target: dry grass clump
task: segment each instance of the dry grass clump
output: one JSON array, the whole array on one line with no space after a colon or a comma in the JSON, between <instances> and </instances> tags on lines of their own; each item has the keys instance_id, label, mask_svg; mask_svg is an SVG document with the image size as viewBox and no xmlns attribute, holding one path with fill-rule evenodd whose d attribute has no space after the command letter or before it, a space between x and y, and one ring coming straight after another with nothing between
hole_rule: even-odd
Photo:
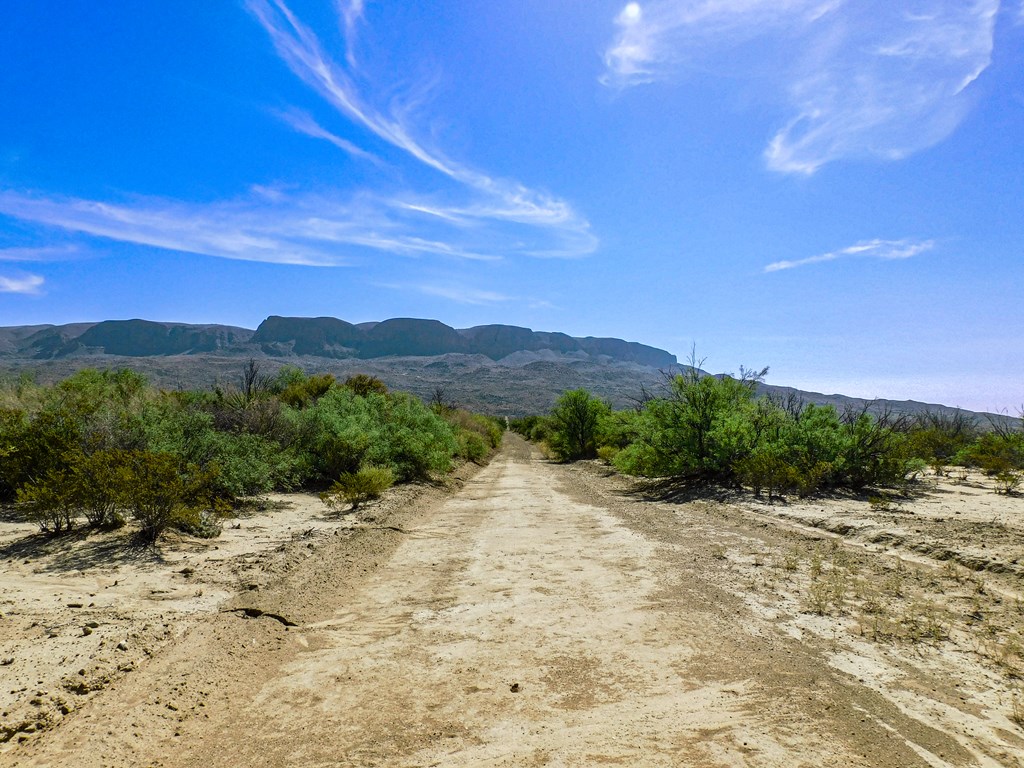
<instances>
[{"instance_id":1,"label":"dry grass clump","mask_svg":"<svg viewBox=\"0 0 1024 768\"><path fill-rule=\"evenodd\" d=\"M828 546L796 545L767 559L776 577L762 576L764 584L777 580L793 584L802 612L843 620L851 631L874 642L933 647L949 642L971 651L1012 679L1024 679L1024 603L1018 600L1009 602L988 586L984 578L948 560L939 569L909 565L900 558L880 558L867 553L854 552L837 541Z\"/></svg>"}]
</instances>

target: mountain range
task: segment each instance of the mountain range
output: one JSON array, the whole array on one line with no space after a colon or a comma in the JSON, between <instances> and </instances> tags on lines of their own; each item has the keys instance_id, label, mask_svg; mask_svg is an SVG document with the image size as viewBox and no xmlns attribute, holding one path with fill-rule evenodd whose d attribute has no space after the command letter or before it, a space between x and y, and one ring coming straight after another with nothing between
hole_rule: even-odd
<instances>
[{"instance_id":1,"label":"mountain range","mask_svg":"<svg viewBox=\"0 0 1024 768\"><path fill-rule=\"evenodd\" d=\"M486 325L458 330L435 320L401 318L356 324L329 317L309 318L270 316L255 329L222 325L123 320L71 324L0 327L0 376L28 373L43 383L59 380L82 368L132 368L146 375L153 384L170 389L236 385L249 358L256 359L266 373L273 374L281 365L295 365L310 373L329 372L342 379L358 372L376 376L389 386L429 400L442 389L446 398L472 410L507 416L546 413L564 390L584 387L619 408L634 406L647 395L662 390L671 375L681 369L675 356L662 349L614 338L578 337L508 325ZM839 394L823 394L774 385L761 385L762 393L837 407L913 414L923 411L953 413L960 409L908 400L864 400ZM1006 415L986 414L982 421L1017 423Z\"/></svg>"},{"instance_id":2,"label":"mountain range","mask_svg":"<svg viewBox=\"0 0 1024 768\"><path fill-rule=\"evenodd\" d=\"M369 359L400 356L424 357L455 353L484 356L497 361L519 352L549 352L598 361L635 363L656 368L674 365L677 358L664 350L614 338L575 338L562 333L542 332L510 325L487 325L458 330L435 320L399 318L378 322L354 324L332 317L307 318L270 316L254 330L231 326L166 323L135 319L51 326L25 326L0 328L0 357L41 360L100 355L143 357L208 354L276 357L309 356L337 359Z\"/></svg>"}]
</instances>

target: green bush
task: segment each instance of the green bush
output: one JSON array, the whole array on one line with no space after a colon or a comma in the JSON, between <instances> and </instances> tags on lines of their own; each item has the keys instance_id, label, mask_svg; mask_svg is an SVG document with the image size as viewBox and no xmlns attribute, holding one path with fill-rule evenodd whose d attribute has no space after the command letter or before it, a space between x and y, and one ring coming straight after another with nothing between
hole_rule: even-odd
<instances>
[{"instance_id":1,"label":"green bush","mask_svg":"<svg viewBox=\"0 0 1024 768\"><path fill-rule=\"evenodd\" d=\"M636 421L636 440L616 456L616 466L628 473L654 477L675 477L698 483L713 482L736 483L736 463L750 454L756 446L757 439L753 385L749 382L726 377L705 376L692 369L673 378L668 395L648 401Z\"/></svg>"},{"instance_id":2,"label":"green bush","mask_svg":"<svg viewBox=\"0 0 1024 768\"><path fill-rule=\"evenodd\" d=\"M43 477L25 484L18 489L16 496L18 505L25 519L39 525L41 531L58 534L72 529L78 510L74 496L70 489L71 485L69 473L65 470L50 469Z\"/></svg>"},{"instance_id":3,"label":"green bush","mask_svg":"<svg viewBox=\"0 0 1024 768\"><path fill-rule=\"evenodd\" d=\"M367 466L351 473L343 473L333 484L329 490L321 494L321 499L332 509L339 509L346 505L351 505L352 510L357 509L361 504L377 498L394 483L395 477L389 467Z\"/></svg>"},{"instance_id":4,"label":"green bush","mask_svg":"<svg viewBox=\"0 0 1024 768\"><path fill-rule=\"evenodd\" d=\"M954 458L954 463L964 466L977 467L990 476L1014 470L1024 469L1024 432L991 432L982 435L974 442L960 450Z\"/></svg>"},{"instance_id":5,"label":"green bush","mask_svg":"<svg viewBox=\"0 0 1024 768\"><path fill-rule=\"evenodd\" d=\"M484 462L489 452L489 446L480 435L474 432L462 430L457 434L458 453L459 457L478 464Z\"/></svg>"},{"instance_id":6,"label":"green bush","mask_svg":"<svg viewBox=\"0 0 1024 768\"><path fill-rule=\"evenodd\" d=\"M372 394L381 395L387 395L389 391L387 387L379 378L365 374L357 374L347 378L343 386L357 396L361 397L365 397Z\"/></svg>"},{"instance_id":7,"label":"green bush","mask_svg":"<svg viewBox=\"0 0 1024 768\"><path fill-rule=\"evenodd\" d=\"M288 413L296 436L296 446L306 464L303 469L306 477L315 482L327 482L345 473L354 473L364 464L392 467L398 481L428 479L432 474L448 472L458 449L454 428L416 398L400 393L384 395L372 392L360 397L348 388L333 388L309 408Z\"/></svg>"},{"instance_id":8,"label":"green bush","mask_svg":"<svg viewBox=\"0 0 1024 768\"><path fill-rule=\"evenodd\" d=\"M191 465L182 466L180 460L171 454L140 451L129 455L126 476L130 485L125 495L125 503L134 521L139 525L139 538L148 543L155 542L164 530L178 521L187 521L215 508L212 489L214 475Z\"/></svg>"},{"instance_id":9,"label":"green bush","mask_svg":"<svg viewBox=\"0 0 1024 768\"><path fill-rule=\"evenodd\" d=\"M298 372L298 378L294 374L283 378L279 372L279 379L284 378L288 383L277 392L277 397L284 403L294 408L301 408L306 407L317 400L329 391L336 383L334 376L330 374L324 374L307 377L297 367L293 370Z\"/></svg>"},{"instance_id":10,"label":"green bush","mask_svg":"<svg viewBox=\"0 0 1024 768\"><path fill-rule=\"evenodd\" d=\"M798 471L778 456L766 451L759 451L737 462L737 473L742 483L751 487L759 497L763 489L767 490L769 502L773 501L775 497L799 486L800 480Z\"/></svg>"},{"instance_id":11,"label":"green bush","mask_svg":"<svg viewBox=\"0 0 1024 768\"><path fill-rule=\"evenodd\" d=\"M1016 492L1024 480L1020 472L1012 471L1001 471L995 477L996 491L1006 495L1010 495Z\"/></svg>"},{"instance_id":12,"label":"green bush","mask_svg":"<svg viewBox=\"0 0 1024 768\"><path fill-rule=\"evenodd\" d=\"M583 389L564 392L556 402L548 421L549 430L547 443L561 461L573 461L579 459L596 458L600 436L600 428L603 420L610 412L609 406Z\"/></svg>"},{"instance_id":13,"label":"green bush","mask_svg":"<svg viewBox=\"0 0 1024 768\"><path fill-rule=\"evenodd\" d=\"M67 530L83 515L91 526L117 526L130 516L142 527L144 537L152 541L169 525L200 535L216 532L217 504L278 489L327 486L332 480L370 465L388 468L396 481L424 480L450 470L455 455L482 462L502 438L501 422L457 410L440 417L413 396L389 392L380 380L365 375L355 376L339 387L330 374L308 376L295 367L284 367L272 379L261 374L257 361L250 361L237 386L209 391L165 392L148 387L144 378L130 371L82 371L53 386L39 386L27 381L0 383L0 501L17 500L25 515L50 532Z\"/></svg>"},{"instance_id":14,"label":"green bush","mask_svg":"<svg viewBox=\"0 0 1024 768\"><path fill-rule=\"evenodd\" d=\"M120 450L102 450L89 455L79 454L70 461L70 466L68 491L74 499L75 505L86 518L89 525L96 528L118 527L124 524L125 520L122 509L125 505L125 498L131 491L128 453Z\"/></svg>"}]
</instances>

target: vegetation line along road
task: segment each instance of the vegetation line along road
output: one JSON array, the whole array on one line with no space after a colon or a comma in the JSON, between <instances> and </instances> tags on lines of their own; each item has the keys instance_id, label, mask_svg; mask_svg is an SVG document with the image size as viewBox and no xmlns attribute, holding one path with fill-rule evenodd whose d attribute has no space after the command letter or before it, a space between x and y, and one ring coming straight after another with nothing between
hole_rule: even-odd
<instances>
[{"instance_id":1,"label":"vegetation line along road","mask_svg":"<svg viewBox=\"0 0 1024 768\"><path fill-rule=\"evenodd\" d=\"M893 765L1021 765L1024 611L1018 598L1024 532L1016 490L1024 444L1020 431L931 415L910 419L756 397L757 376L710 377L693 368L629 411L616 412L584 390L566 392L549 415L512 422L540 448L502 430L502 422L460 410L439 390L428 404L364 376L341 382L287 368L268 378L251 362L234 388L191 392L158 392L133 372L84 372L56 385L8 384L0 417L0 485L8 499L3 548L9 562L12 621L0 626L14 686L4 701L5 754L27 765L83 759L84 744L102 744L106 763L193 765L236 753L239 761L326 762L341 754L351 764L592 764L603 760L655 765ZM439 489L446 474L466 459L482 463L503 438L504 450L449 499ZM101 546L109 563L94 559L60 587L52 576ZM110 620L117 596L133 600L121 625ZM89 598L58 598L70 582ZM265 495L294 487L306 494Z\"/></svg>"}]
</instances>

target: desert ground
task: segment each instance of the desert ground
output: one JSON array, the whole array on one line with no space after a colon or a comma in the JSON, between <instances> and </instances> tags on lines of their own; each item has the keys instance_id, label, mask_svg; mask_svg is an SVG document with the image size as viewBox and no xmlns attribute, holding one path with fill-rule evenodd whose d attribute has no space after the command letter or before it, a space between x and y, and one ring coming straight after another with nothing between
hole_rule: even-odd
<instances>
[{"instance_id":1,"label":"desert ground","mask_svg":"<svg viewBox=\"0 0 1024 768\"><path fill-rule=\"evenodd\" d=\"M133 548L128 531L48 539L7 510L0 519L0 766L595 766L1024 766L1024 497L997 495L988 479L976 474L926 475L909 495L775 500L726 493L698 498L654 492L594 461L556 466L515 435L507 435L501 452L486 468L464 467L445 485L404 486L352 514L331 513L314 495L272 496L208 540L168 536L155 548Z\"/></svg>"}]
</instances>

